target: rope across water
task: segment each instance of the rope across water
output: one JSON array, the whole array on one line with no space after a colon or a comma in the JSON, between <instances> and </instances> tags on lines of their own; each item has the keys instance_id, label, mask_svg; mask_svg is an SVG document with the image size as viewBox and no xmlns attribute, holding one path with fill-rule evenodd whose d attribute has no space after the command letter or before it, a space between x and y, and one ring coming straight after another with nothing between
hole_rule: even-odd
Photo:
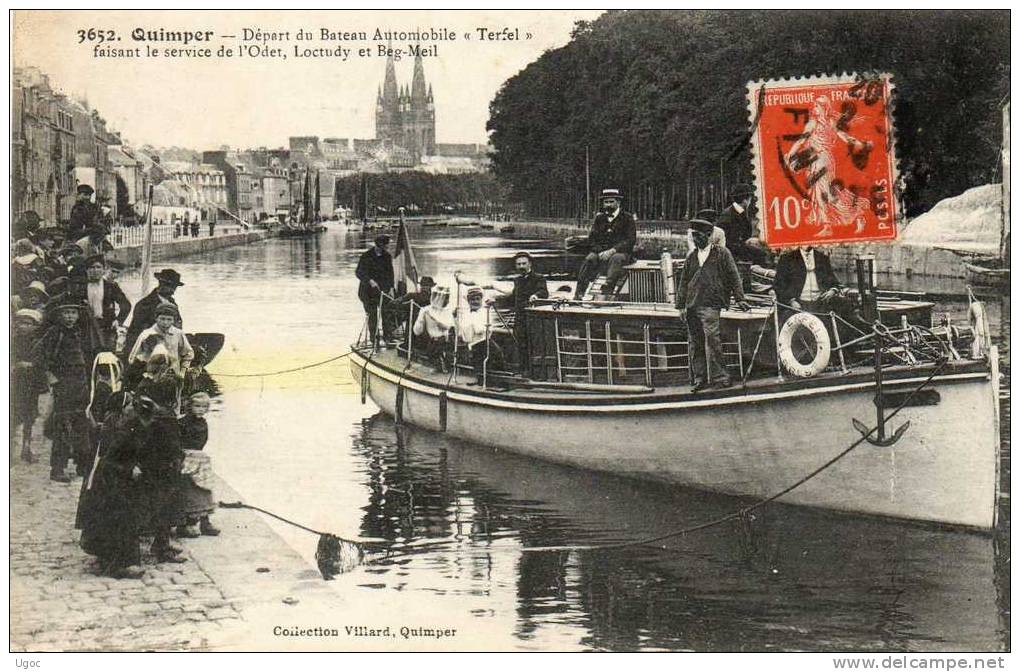
<instances>
[{"instance_id":1,"label":"rope across water","mask_svg":"<svg viewBox=\"0 0 1020 672\"><path fill-rule=\"evenodd\" d=\"M255 373L236 374L209 372L209 375L216 377L232 377L236 378L261 377L266 377L301 371L325 365L344 358L353 353L353 349L339 355L320 361L297 367L269 372Z\"/></svg>"}]
</instances>

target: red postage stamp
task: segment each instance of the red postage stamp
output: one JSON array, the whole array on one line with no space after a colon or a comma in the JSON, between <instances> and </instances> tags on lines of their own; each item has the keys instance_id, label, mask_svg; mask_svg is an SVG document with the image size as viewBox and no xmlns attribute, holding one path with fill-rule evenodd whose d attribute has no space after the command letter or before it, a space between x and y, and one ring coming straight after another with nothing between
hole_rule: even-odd
<instances>
[{"instance_id":1,"label":"red postage stamp","mask_svg":"<svg viewBox=\"0 0 1020 672\"><path fill-rule=\"evenodd\" d=\"M753 159L763 242L773 248L886 240L895 239L900 208L896 196L897 171L890 100L893 88L890 75L849 75L749 83L748 97L751 116Z\"/></svg>"}]
</instances>

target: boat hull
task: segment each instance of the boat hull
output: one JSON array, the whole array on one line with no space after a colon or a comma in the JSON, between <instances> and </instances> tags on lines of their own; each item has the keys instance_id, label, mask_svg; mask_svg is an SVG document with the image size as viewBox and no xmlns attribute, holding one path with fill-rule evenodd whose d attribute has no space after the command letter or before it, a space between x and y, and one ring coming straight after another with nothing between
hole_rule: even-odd
<instances>
[{"instance_id":1,"label":"boat hull","mask_svg":"<svg viewBox=\"0 0 1020 672\"><path fill-rule=\"evenodd\" d=\"M859 384L735 396L720 400L666 400L608 405L604 402L532 403L495 395L485 395L457 386L445 390L442 384L392 368L355 351L350 360L352 373L378 408L412 425L446 432L456 438L562 464L734 495L765 498L779 493L825 464L860 437L851 426L851 417L874 425L874 385ZM904 407L892 422L893 428L909 420L910 428L896 445L881 448L865 442L828 468L782 497L782 502L848 512L938 523L986 530L994 527L998 468L997 373L992 371L940 376L930 386L940 397L935 405ZM891 383L887 392L907 392L925 380L923 376Z\"/></svg>"}]
</instances>

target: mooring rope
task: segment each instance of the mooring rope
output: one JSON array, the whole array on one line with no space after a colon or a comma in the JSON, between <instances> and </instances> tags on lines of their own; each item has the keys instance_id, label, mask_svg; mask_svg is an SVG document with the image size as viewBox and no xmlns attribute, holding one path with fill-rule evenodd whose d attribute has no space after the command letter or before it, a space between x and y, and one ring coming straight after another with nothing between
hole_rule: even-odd
<instances>
[{"instance_id":1,"label":"mooring rope","mask_svg":"<svg viewBox=\"0 0 1020 672\"><path fill-rule=\"evenodd\" d=\"M339 360L352 354L354 350L350 350L339 355L320 361L297 367L269 372L237 374L209 372L209 375L216 377L232 377L236 378L257 377L266 377L301 371L321 366Z\"/></svg>"},{"instance_id":2,"label":"mooring rope","mask_svg":"<svg viewBox=\"0 0 1020 672\"><path fill-rule=\"evenodd\" d=\"M633 541L601 544L528 547L519 550L526 553L573 551L571 550L592 551L613 550L637 546L644 546L718 526L744 517L748 514L773 502L803 485L839 461L869 439L878 428L876 425L845 449L823 464L791 485L765 499L710 521L682 529L651 537ZM939 374L948 363L949 359L944 359L921 384L908 395L892 413L885 417L885 421L891 420L923 389Z\"/></svg>"}]
</instances>

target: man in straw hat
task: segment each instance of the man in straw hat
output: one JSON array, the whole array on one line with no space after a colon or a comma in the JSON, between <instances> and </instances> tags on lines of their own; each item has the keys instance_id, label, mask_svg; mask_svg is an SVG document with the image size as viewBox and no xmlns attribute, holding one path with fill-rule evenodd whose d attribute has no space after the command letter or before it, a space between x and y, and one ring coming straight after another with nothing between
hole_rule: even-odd
<instances>
[{"instance_id":1,"label":"man in straw hat","mask_svg":"<svg viewBox=\"0 0 1020 672\"><path fill-rule=\"evenodd\" d=\"M155 324L155 309L162 305L178 306L173 296L177 288L184 285L178 272L173 269L164 269L154 274L158 282L158 286L136 304L133 311L132 320L127 332L125 348L130 352L141 332ZM182 322L178 311L177 319L175 324L178 328L182 328Z\"/></svg>"},{"instance_id":2,"label":"man in straw hat","mask_svg":"<svg viewBox=\"0 0 1020 672\"><path fill-rule=\"evenodd\" d=\"M691 224L695 247L686 257L677 298L677 305L688 328L690 358L694 393L704 390L716 381L719 387L729 387L732 381L725 369L720 334L720 311L728 306L732 295L742 311L750 309L744 297L740 275L733 257L726 248L712 245L710 241L713 226L709 221L694 219Z\"/></svg>"},{"instance_id":3,"label":"man in straw hat","mask_svg":"<svg viewBox=\"0 0 1020 672\"><path fill-rule=\"evenodd\" d=\"M597 277L601 265L606 264L606 279L601 293L607 298L611 298L621 287L626 277L626 272L623 267L631 261L634 247L636 243L636 219L632 214L622 210L623 197L618 189L603 189L599 198L601 210L594 219L590 233L583 244L588 248L588 253L579 269L575 298L581 300L590 283Z\"/></svg>"}]
</instances>

